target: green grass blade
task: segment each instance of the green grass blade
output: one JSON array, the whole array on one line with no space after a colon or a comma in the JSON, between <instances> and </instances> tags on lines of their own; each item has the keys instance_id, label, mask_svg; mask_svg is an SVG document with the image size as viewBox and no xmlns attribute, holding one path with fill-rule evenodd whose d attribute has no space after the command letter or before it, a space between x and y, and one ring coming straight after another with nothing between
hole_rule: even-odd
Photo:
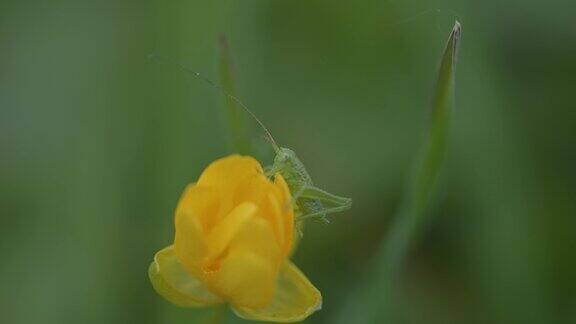
<instances>
[{"instance_id":1,"label":"green grass blade","mask_svg":"<svg viewBox=\"0 0 576 324\"><path fill-rule=\"evenodd\" d=\"M391 227L390 232L380 249L374 271L358 297L354 299L342 314L341 324L352 320L365 323L401 323L401 296L398 292L398 284L402 267L411 247L418 238L423 226L430 219L426 219L427 212L433 200L447 147L447 141L449 133L449 127L454 108L455 67L461 30L460 24L456 22L450 36L441 61L434 90L431 121L424 145L406 189L402 204Z\"/></svg>"},{"instance_id":2,"label":"green grass blade","mask_svg":"<svg viewBox=\"0 0 576 324\"><path fill-rule=\"evenodd\" d=\"M419 217L423 217L424 211L428 206L434 192L436 182L440 173L444 155L445 155L450 123L454 108L455 68L459 41L461 29L460 24L456 22L447 44L440 66L437 78L432 105L432 115L430 128L428 138L422 158L416 170L411 196L412 204L414 204Z\"/></svg>"},{"instance_id":3,"label":"green grass blade","mask_svg":"<svg viewBox=\"0 0 576 324\"><path fill-rule=\"evenodd\" d=\"M249 135L249 130L247 126L245 112L231 96L236 97L236 85L234 75L234 69L232 57L228 44L224 35L220 35L219 40L219 63L220 81L222 87L228 95L223 93L223 97L225 108L225 112L229 139L229 143L235 152L243 154L251 154L251 143Z\"/></svg>"},{"instance_id":4,"label":"green grass blade","mask_svg":"<svg viewBox=\"0 0 576 324\"><path fill-rule=\"evenodd\" d=\"M448 41L440 65L434 91L431 122L425 145L417 164L406 192L403 204L391 229L390 234L382 250L380 269L382 269L383 280L380 287L385 295L387 303L381 309L383 317L392 320L396 320L398 307L394 304L402 297L397 295L397 285L402 267L411 247L417 239L426 221L426 216L434 197L447 148L450 122L454 111L455 75L455 68L461 29L460 24L456 22Z\"/></svg>"}]
</instances>

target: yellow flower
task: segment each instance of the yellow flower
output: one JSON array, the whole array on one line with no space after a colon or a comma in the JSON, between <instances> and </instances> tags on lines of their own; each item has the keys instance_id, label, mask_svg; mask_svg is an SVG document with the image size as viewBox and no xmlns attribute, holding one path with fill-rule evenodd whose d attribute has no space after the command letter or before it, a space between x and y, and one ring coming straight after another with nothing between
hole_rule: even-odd
<instances>
[{"instance_id":1,"label":"yellow flower","mask_svg":"<svg viewBox=\"0 0 576 324\"><path fill-rule=\"evenodd\" d=\"M266 177L260 164L251 157L234 155L214 161L202 174L198 182L187 187L178 204L175 215L175 243L157 252L149 270L150 279L157 292L169 301L182 307L200 307L227 302L237 315L246 319L281 322L292 322L302 320L321 307L321 294L289 259L295 243L294 212L291 206L291 194L282 175L276 174L273 182Z\"/></svg>"}]
</instances>

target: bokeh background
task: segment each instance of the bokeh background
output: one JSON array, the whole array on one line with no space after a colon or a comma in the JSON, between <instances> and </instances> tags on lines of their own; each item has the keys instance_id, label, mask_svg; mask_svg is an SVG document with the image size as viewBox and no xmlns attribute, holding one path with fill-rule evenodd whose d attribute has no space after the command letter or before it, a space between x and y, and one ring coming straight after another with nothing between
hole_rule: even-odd
<instances>
[{"instance_id":1,"label":"bokeh background","mask_svg":"<svg viewBox=\"0 0 576 324\"><path fill-rule=\"evenodd\" d=\"M332 217L332 224L310 223L294 260L324 294L323 310L306 320L310 323L366 323L361 313L352 317L345 310L371 279L369 271L401 200L403 189L426 130L432 86L443 47L456 18L463 24L463 35L457 74L457 106L440 193L426 229L414 247L401 276L406 323L576 323L576 111L574 101L576 82L576 7L572 1L439 1L392 0L206 1L84 0L0 1L0 321L6 323L210 323L214 311L180 309L164 301L151 289L146 272L154 252L172 242L174 208L181 191L210 161L229 153L220 95L215 89L173 68L147 60L150 53L168 56L218 81L217 35L225 32L234 55L240 97L262 118L282 145L295 149L321 187L354 198L354 209ZM263 159L271 158L257 128L251 127ZM378 297L367 301L368 310L380 307ZM224 323L245 323L228 313Z\"/></svg>"}]
</instances>

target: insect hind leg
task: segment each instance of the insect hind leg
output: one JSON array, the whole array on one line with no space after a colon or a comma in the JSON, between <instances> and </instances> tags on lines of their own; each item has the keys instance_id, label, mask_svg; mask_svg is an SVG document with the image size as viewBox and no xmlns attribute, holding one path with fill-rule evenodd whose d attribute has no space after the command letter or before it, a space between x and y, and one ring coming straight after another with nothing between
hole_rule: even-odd
<instances>
[{"instance_id":1,"label":"insect hind leg","mask_svg":"<svg viewBox=\"0 0 576 324\"><path fill-rule=\"evenodd\" d=\"M316 205L320 205L318 206L308 206L311 207L306 209L311 209L318 210L323 208L321 202L320 204L320 200L314 197L310 197L310 195L306 192L308 192L315 189L314 187L306 186L302 186L301 188L297 190L295 194L292 195L290 202L287 203L286 208L295 207L299 206L298 205L298 200L302 199L303 198L310 202L304 203L307 204L315 204L314 201L317 201Z\"/></svg>"},{"instance_id":2,"label":"insect hind leg","mask_svg":"<svg viewBox=\"0 0 576 324\"><path fill-rule=\"evenodd\" d=\"M322 203L319 199L307 197L306 192L310 190L311 187L307 186L303 186L295 192L285 206L286 210L290 208L297 208L299 213L304 213L297 216L300 221L304 219L303 216L308 219L308 215L312 215L312 217L318 217L322 219L325 223L330 223L327 217L327 213L323 212L325 209Z\"/></svg>"},{"instance_id":3,"label":"insect hind leg","mask_svg":"<svg viewBox=\"0 0 576 324\"><path fill-rule=\"evenodd\" d=\"M333 207L323 208L322 210L315 212L302 215L298 218L301 220L305 220L311 218L320 216L321 218L327 222L329 222L329 220L325 217L328 215L334 213L343 211L348 209L350 207L346 206L335 206L337 207Z\"/></svg>"},{"instance_id":4,"label":"insect hind leg","mask_svg":"<svg viewBox=\"0 0 576 324\"><path fill-rule=\"evenodd\" d=\"M325 222L329 222L327 216L330 214L343 211L348 209L351 207L352 201L350 198L340 197L329 193L321 189L311 186L304 186L299 192L298 199L305 199L309 208L303 208L304 214L300 215L299 219L303 220L308 218L319 217ZM328 207L324 206L328 205Z\"/></svg>"},{"instance_id":5,"label":"insect hind leg","mask_svg":"<svg viewBox=\"0 0 576 324\"><path fill-rule=\"evenodd\" d=\"M327 216L330 214L343 211L351 208L352 200L348 198L337 196L315 187L314 186L304 185L295 192L290 201L286 204L286 208L297 207L302 214L298 216L298 220L303 220L316 217L321 218L324 222L329 223ZM326 204L330 207L325 207Z\"/></svg>"}]
</instances>

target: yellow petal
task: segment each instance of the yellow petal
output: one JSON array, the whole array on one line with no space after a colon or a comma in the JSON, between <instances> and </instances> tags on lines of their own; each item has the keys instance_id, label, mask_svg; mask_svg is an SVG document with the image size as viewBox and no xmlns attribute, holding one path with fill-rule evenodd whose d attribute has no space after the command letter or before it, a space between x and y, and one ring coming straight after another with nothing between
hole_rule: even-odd
<instances>
[{"instance_id":1,"label":"yellow petal","mask_svg":"<svg viewBox=\"0 0 576 324\"><path fill-rule=\"evenodd\" d=\"M246 222L256 214L258 208L254 203L246 202L239 205L235 208L217 224L209 234L208 234L206 242L207 247L206 262L210 262L217 258L228 246L232 240L241 229Z\"/></svg>"},{"instance_id":2,"label":"yellow petal","mask_svg":"<svg viewBox=\"0 0 576 324\"><path fill-rule=\"evenodd\" d=\"M266 304L273 296L275 287L274 283L276 276L276 270L273 264L268 260L250 252L232 254L223 262L221 270L218 274L218 279L215 283L219 289L219 293L230 303L234 305L240 305L258 307Z\"/></svg>"},{"instance_id":3,"label":"yellow petal","mask_svg":"<svg viewBox=\"0 0 576 324\"><path fill-rule=\"evenodd\" d=\"M233 196L234 205L249 201L255 203L259 208L258 215L269 220L280 246L289 245L284 238L286 234L285 225L285 219L291 215L283 215L290 212L289 207L285 202L285 195L280 188L273 183L263 174L255 174L254 176L248 177L239 183Z\"/></svg>"},{"instance_id":4,"label":"yellow petal","mask_svg":"<svg viewBox=\"0 0 576 324\"><path fill-rule=\"evenodd\" d=\"M213 211L217 202L217 195L214 190L210 190L210 188L191 185L190 184L183 195L177 208L175 220L175 229L174 250L179 259L184 265L189 272L196 276L200 276L200 270L201 262L206 252L205 224L202 223L202 219L209 217L209 213Z\"/></svg>"},{"instance_id":5,"label":"yellow petal","mask_svg":"<svg viewBox=\"0 0 576 324\"><path fill-rule=\"evenodd\" d=\"M272 229L267 221L259 217L254 217L247 221L231 243L227 255L222 259L221 268L214 276L210 284L217 293L222 296L232 304L248 307L261 307L269 302L275 291L277 274L281 259L280 249L276 242Z\"/></svg>"},{"instance_id":6,"label":"yellow petal","mask_svg":"<svg viewBox=\"0 0 576 324\"><path fill-rule=\"evenodd\" d=\"M218 297L208 291L201 282L187 273L184 267L178 260L175 254L172 245L156 253L154 259L149 268L149 277L154 288L162 297L176 305L183 307L200 307L216 304L222 302Z\"/></svg>"},{"instance_id":7,"label":"yellow petal","mask_svg":"<svg viewBox=\"0 0 576 324\"><path fill-rule=\"evenodd\" d=\"M258 161L248 156L232 155L217 160L210 164L202 173L198 181L198 185L212 187L218 192L220 197L219 210L218 214L213 214L211 218L214 224L231 211L237 204L233 199L234 195L238 190L237 188L248 178L263 176L263 170Z\"/></svg>"},{"instance_id":8,"label":"yellow petal","mask_svg":"<svg viewBox=\"0 0 576 324\"><path fill-rule=\"evenodd\" d=\"M271 190L272 183L269 180L263 173L258 173L256 172L251 175L246 177L237 183L235 190L232 194L233 202L236 204L241 203L246 201L250 201L258 204L262 200L264 195Z\"/></svg>"},{"instance_id":9,"label":"yellow petal","mask_svg":"<svg viewBox=\"0 0 576 324\"><path fill-rule=\"evenodd\" d=\"M281 194L281 200L282 208L286 208L286 212L283 212L283 218L284 222L283 226L284 230L284 236L286 240L284 244L284 248L285 249L287 256L294 247L294 242L298 237L294 230L294 212L291 204L293 204L292 197L288 186L284 178L279 173L275 175L274 184L278 189Z\"/></svg>"},{"instance_id":10,"label":"yellow petal","mask_svg":"<svg viewBox=\"0 0 576 324\"><path fill-rule=\"evenodd\" d=\"M220 199L218 191L214 188L207 186L202 186L195 184L190 184L186 188L179 201L176 209L175 224L178 227L183 218L196 218L202 226L203 231L209 230L214 224L216 220L215 216L219 211L219 205Z\"/></svg>"},{"instance_id":11,"label":"yellow petal","mask_svg":"<svg viewBox=\"0 0 576 324\"><path fill-rule=\"evenodd\" d=\"M285 247L286 242L285 241L284 216L283 209L286 206L281 206L281 202L277 198L272 192L269 192L267 196L268 199L262 202L263 210L263 217L269 220L271 224L278 241L280 247Z\"/></svg>"},{"instance_id":12,"label":"yellow petal","mask_svg":"<svg viewBox=\"0 0 576 324\"><path fill-rule=\"evenodd\" d=\"M267 306L260 308L253 308L234 306L233 309L236 314L244 319L275 322L295 322L303 320L316 311L322 308L322 299L321 294L294 264L288 261L279 273L277 290L272 300Z\"/></svg>"},{"instance_id":13,"label":"yellow petal","mask_svg":"<svg viewBox=\"0 0 576 324\"><path fill-rule=\"evenodd\" d=\"M232 155L217 160L210 164L203 172L198 181L198 185L207 186L212 186L225 191L233 189L248 176L252 176L256 174L262 174L263 170L259 162L253 158L248 156Z\"/></svg>"}]
</instances>

